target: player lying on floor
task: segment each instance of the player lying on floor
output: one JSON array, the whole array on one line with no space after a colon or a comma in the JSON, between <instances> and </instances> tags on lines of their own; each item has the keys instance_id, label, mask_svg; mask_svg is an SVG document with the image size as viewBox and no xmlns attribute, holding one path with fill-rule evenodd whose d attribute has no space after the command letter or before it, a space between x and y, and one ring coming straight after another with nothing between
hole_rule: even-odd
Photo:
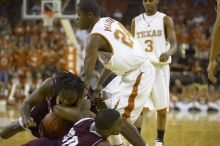
<instances>
[{"instance_id":1,"label":"player lying on floor","mask_svg":"<svg viewBox=\"0 0 220 146\"><path fill-rule=\"evenodd\" d=\"M56 140L47 138L39 138L35 140L29 142L23 145L24 146L37 146L41 145L50 146L111 146L111 145L107 140L107 138L111 135L119 134L122 130L123 124L122 119L119 112L113 109L105 109L98 112L95 118L83 118L74 124L73 125L68 134L67 134L61 139Z\"/></svg>"},{"instance_id":2,"label":"player lying on floor","mask_svg":"<svg viewBox=\"0 0 220 146\"><path fill-rule=\"evenodd\" d=\"M37 137L41 137L40 132L40 128L41 122L44 118L52 109L56 105L61 105L64 107L73 108L77 113L77 116L81 116L78 113L84 114L84 111L88 111L90 108L90 101L87 99L84 100L80 98L82 93L84 89L84 84L80 78L69 72L61 72L47 79L31 94L29 98L26 98L20 109L21 117L23 117L18 120L13 122L0 132L0 137L3 139L7 139L19 132L23 131L27 129L31 130L32 134ZM64 116L60 110L56 110L55 113L61 117ZM76 116L76 113L72 112L69 116ZM66 133L60 135L61 137ZM69 129L65 132L67 133Z\"/></svg>"},{"instance_id":3,"label":"player lying on floor","mask_svg":"<svg viewBox=\"0 0 220 146\"><path fill-rule=\"evenodd\" d=\"M37 137L42 137L42 131L38 131L40 130L41 123L44 118L49 112L51 110L58 115L64 119L74 122L79 121L77 120L90 112L90 101L87 99L79 99L83 91L84 85L80 79L71 73L67 72L68 73L60 73L50 78L43 82L41 86L33 92L30 98L26 99L21 107L21 112L22 118L14 122L8 126L0 133L0 137L4 139L10 138L12 136L21 131L23 131L27 128L31 130L32 134ZM131 128L135 128L125 120L123 120L123 125L121 134L126 138L133 144L137 146L142 146L142 144L135 144L139 141L143 139L141 137L137 131L130 131ZM63 113L68 112L65 114ZM49 110L48 108L49 105Z\"/></svg>"}]
</instances>

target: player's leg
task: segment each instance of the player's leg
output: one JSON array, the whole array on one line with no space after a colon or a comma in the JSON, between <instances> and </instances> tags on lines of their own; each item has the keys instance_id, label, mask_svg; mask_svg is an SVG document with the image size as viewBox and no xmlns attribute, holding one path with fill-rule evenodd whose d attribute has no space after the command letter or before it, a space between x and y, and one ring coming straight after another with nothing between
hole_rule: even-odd
<instances>
[{"instance_id":1,"label":"player's leg","mask_svg":"<svg viewBox=\"0 0 220 146\"><path fill-rule=\"evenodd\" d=\"M165 126L166 126L167 108L163 108L165 109L158 110L157 113L157 136L155 144L156 143L162 143L164 142Z\"/></svg>"},{"instance_id":2,"label":"player's leg","mask_svg":"<svg viewBox=\"0 0 220 146\"><path fill-rule=\"evenodd\" d=\"M156 78L158 79L155 83L154 93L154 97L153 98L155 107L157 111L157 137L155 142L155 146L159 145L163 145L164 141L164 137L166 124L167 113L169 106L169 66L167 65L158 70L157 76Z\"/></svg>"},{"instance_id":3,"label":"player's leg","mask_svg":"<svg viewBox=\"0 0 220 146\"><path fill-rule=\"evenodd\" d=\"M131 93L131 90L128 89L132 89L133 85L131 82L128 83L122 81L122 77L121 76L117 76L112 82L110 82L108 86L104 89L103 88L104 94L105 96L109 97L110 94L111 98L107 98L106 103L106 104L109 108L113 108L118 110L121 114L121 116L124 112L124 108L128 105L128 98ZM123 125L122 132L121 134L129 141L136 145L140 145L144 144L144 140L134 141L133 140L134 137L139 137L139 135L135 127L131 124L126 121L128 120L123 120ZM115 146L119 146L124 145L124 144L120 135L113 135L115 136L110 136L109 139L108 139L111 144ZM136 80L132 81L132 82L136 82L134 81ZM128 91L130 92L125 92ZM119 91L121 92L118 92Z\"/></svg>"},{"instance_id":4,"label":"player's leg","mask_svg":"<svg viewBox=\"0 0 220 146\"><path fill-rule=\"evenodd\" d=\"M108 108L114 108L113 106L116 102L117 104L117 100L114 96L117 91L117 88L115 87L119 87L119 83L121 79L121 76L116 76L111 82L107 84L107 86L101 91L103 91L102 94L105 99L105 104L106 104ZM109 136L108 140L112 145L116 146L120 146L124 145L123 141L120 135L112 135L110 136Z\"/></svg>"},{"instance_id":5,"label":"player's leg","mask_svg":"<svg viewBox=\"0 0 220 146\"><path fill-rule=\"evenodd\" d=\"M142 112L134 124L137 129L139 133L140 135L141 133L141 129L143 121L143 114Z\"/></svg>"},{"instance_id":6,"label":"player's leg","mask_svg":"<svg viewBox=\"0 0 220 146\"><path fill-rule=\"evenodd\" d=\"M151 110L154 110L154 107L152 99L153 94L152 90L150 94L150 95L147 96L145 101L144 108L141 114L135 123L136 128L137 128L139 132L140 134L142 129L143 123L144 121L146 124L147 118L147 112Z\"/></svg>"},{"instance_id":7,"label":"player's leg","mask_svg":"<svg viewBox=\"0 0 220 146\"><path fill-rule=\"evenodd\" d=\"M121 114L123 118L127 120L128 123L134 124L134 123L138 118L141 113L148 98L152 89L153 83L155 76L155 72L154 68L150 65L145 65L147 66L144 66L138 70L127 75L127 76L123 77L121 82L119 91L115 97L113 105L115 105L114 108L118 110ZM134 143L138 141L132 140L137 138L134 137L138 137L139 141L143 143L143 138L140 138L140 135L136 129L133 125L130 126L132 127L126 126L123 130L127 131L123 133L123 135L128 141L134 145L137 145Z\"/></svg>"},{"instance_id":8,"label":"player's leg","mask_svg":"<svg viewBox=\"0 0 220 146\"><path fill-rule=\"evenodd\" d=\"M7 139L13 136L19 132L25 131L25 130L19 123L19 121L15 121L11 123L3 129L0 133L0 137L3 139Z\"/></svg>"}]
</instances>

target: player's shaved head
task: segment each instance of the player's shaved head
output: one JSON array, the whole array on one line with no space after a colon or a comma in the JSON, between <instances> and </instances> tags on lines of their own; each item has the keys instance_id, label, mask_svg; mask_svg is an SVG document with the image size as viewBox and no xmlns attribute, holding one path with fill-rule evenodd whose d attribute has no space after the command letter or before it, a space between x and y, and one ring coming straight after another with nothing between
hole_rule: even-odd
<instances>
[{"instance_id":1,"label":"player's shaved head","mask_svg":"<svg viewBox=\"0 0 220 146\"><path fill-rule=\"evenodd\" d=\"M114 124L120 117L120 115L118 111L113 109L106 109L99 111L97 115L96 114L95 123L96 127L100 130L106 130L112 127L113 124L114 126Z\"/></svg>"},{"instance_id":2,"label":"player's shaved head","mask_svg":"<svg viewBox=\"0 0 220 146\"><path fill-rule=\"evenodd\" d=\"M96 1L94 0L82 0L78 3L77 8L78 8L82 11L86 13L92 12L91 13L95 16L99 16L100 14L100 10L98 5Z\"/></svg>"}]
</instances>

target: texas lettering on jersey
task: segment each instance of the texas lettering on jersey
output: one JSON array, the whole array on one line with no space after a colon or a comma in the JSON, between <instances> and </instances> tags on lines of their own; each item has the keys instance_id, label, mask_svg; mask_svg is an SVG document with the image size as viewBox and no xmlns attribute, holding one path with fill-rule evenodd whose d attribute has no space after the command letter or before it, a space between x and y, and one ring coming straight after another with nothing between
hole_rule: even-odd
<instances>
[{"instance_id":1,"label":"texas lettering on jersey","mask_svg":"<svg viewBox=\"0 0 220 146\"><path fill-rule=\"evenodd\" d=\"M158 37L162 35L162 30L148 30L150 31L146 31L136 32L137 39L138 38L152 37Z\"/></svg>"}]
</instances>

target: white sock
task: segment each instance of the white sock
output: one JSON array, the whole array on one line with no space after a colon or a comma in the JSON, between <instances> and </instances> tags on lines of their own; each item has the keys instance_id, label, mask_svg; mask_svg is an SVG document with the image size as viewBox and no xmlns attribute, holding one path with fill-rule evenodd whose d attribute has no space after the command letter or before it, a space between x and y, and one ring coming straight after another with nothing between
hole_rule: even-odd
<instances>
[{"instance_id":1,"label":"white sock","mask_svg":"<svg viewBox=\"0 0 220 146\"><path fill-rule=\"evenodd\" d=\"M123 146L123 144L122 139L120 135L112 135L109 137L110 143L114 146L121 146L119 145Z\"/></svg>"}]
</instances>

